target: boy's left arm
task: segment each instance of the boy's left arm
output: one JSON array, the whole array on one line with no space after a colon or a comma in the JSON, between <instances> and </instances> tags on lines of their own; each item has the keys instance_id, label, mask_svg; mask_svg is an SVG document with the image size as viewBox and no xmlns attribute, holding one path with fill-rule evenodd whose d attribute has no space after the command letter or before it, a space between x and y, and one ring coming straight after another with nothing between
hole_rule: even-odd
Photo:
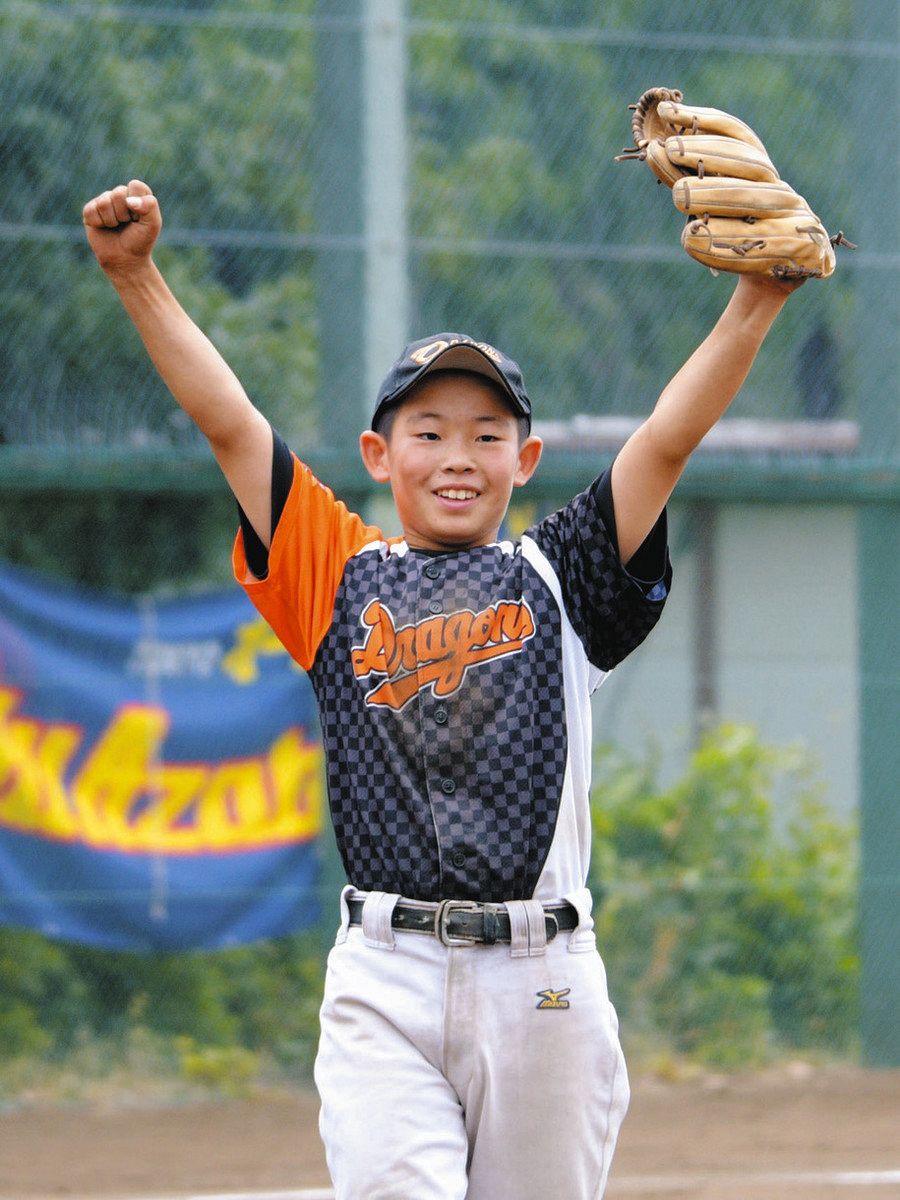
<instances>
[{"instance_id":1,"label":"boy's left arm","mask_svg":"<svg viewBox=\"0 0 900 1200\"><path fill-rule=\"evenodd\" d=\"M741 275L731 298L716 326L664 389L650 417L632 435L617 456L612 468L611 482L620 557L626 564L647 537L665 506L693 450L730 405L742 385L771 326L789 296L799 283L774 280L760 275Z\"/></svg>"}]
</instances>

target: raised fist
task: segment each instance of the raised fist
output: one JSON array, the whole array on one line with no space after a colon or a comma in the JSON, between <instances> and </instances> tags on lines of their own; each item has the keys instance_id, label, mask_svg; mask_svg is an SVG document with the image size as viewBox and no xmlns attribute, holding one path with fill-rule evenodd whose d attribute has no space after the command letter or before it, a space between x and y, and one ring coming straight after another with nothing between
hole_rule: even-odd
<instances>
[{"instance_id":1,"label":"raised fist","mask_svg":"<svg viewBox=\"0 0 900 1200\"><path fill-rule=\"evenodd\" d=\"M83 221L89 243L101 267L108 273L134 268L147 261L163 224L158 203L147 183L133 179L127 186L121 185L100 194L88 202L83 209Z\"/></svg>"}]
</instances>

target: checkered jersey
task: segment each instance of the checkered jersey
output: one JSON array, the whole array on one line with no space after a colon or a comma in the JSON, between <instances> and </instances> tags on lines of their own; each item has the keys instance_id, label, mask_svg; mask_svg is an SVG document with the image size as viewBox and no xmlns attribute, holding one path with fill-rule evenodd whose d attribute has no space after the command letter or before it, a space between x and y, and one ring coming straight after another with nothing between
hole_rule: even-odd
<instances>
[{"instance_id":1,"label":"checkered jersey","mask_svg":"<svg viewBox=\"0 0 900 1200\"><path fill-rule=\"evenodd\" d=\"M360 890L383 890L421 899L455 898L497 902L553 892L551 899L584 886L589 852L590 692L646 635L660 615L670 578L661 517L664 571L652 585L638 583L623 567L598 505L597 484L527 532L522 539L448 553L421 552L361 524L296 462L290 495L274 535L266 580L248 579L239 535L235 553L236 576L292 654L307 669L318 699L333 823L348 879ZM316 525L307 525L309 489L315 489ZM340 552L328 544L340 527Z\"/></svg>"}]
</instances>

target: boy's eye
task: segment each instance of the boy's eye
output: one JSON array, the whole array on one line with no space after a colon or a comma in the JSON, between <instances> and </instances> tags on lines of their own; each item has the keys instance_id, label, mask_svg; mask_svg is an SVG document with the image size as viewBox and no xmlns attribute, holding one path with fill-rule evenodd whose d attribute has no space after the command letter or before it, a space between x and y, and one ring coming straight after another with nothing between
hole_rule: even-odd
<instances>
[{"instance_id":1,"label":"boy's eye","mask_svg":"<svg viewBox=\"0 0 900 1200\"><path fill-rule=\"evenodd\" d=\"M418 433L417 437L427 440L435 441L438 440L438 434L433 431L422 431Z\"/></svg>"}]
</instances>

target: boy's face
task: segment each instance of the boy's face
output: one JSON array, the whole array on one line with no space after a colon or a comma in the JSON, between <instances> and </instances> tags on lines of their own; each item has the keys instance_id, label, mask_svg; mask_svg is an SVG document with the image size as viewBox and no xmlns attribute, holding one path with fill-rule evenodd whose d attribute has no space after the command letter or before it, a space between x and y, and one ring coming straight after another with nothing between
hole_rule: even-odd
<instances>
[{"instance_id":1,"label":"boy's face","mask_svg":"<svg viewBox=\"0 0 900 1200\"><path fill-rule=\"evenodd\" d=\"M540 457L541 439L531 436L520 444L517 418L489 383L476 374L454 372L428 374L407 400L400 403L388 438L368 430L359 439L365 467L377 482L390 482L397 511L409 546L420 549L459 550L495 542L514 486L524 485L533 473Z\"/></svg>"}]
</instances>

